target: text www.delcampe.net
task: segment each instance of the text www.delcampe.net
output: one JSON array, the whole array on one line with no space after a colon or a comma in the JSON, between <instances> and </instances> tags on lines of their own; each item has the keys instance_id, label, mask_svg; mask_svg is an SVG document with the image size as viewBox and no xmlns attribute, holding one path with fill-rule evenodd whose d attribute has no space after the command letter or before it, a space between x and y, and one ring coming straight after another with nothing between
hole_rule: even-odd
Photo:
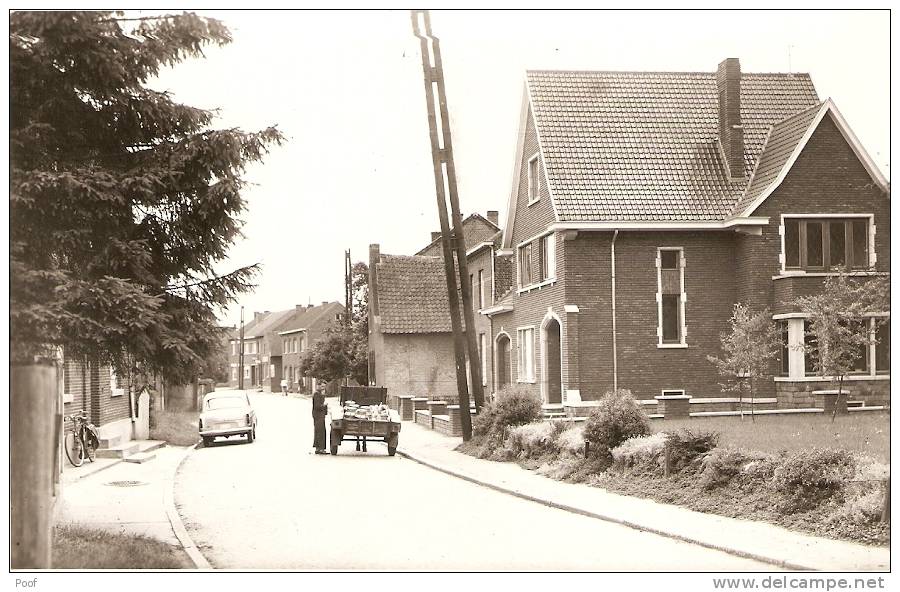
<instances>
[{"instance_id":1,"label":"text www.delcampe.net","mask_svg":"<svg viewBox=\"0 0 900 592\"><path fill-rule=\"evenodd\" d=\"M736 578L713 578L713 589L732 590L750 590L754 589L773 590L822 590L828 592L834 590L852 590L885 589L885 577L859 578L837 578L793 576L768 576L762 578L758 577Z\"/></svg>"}]
</instances>

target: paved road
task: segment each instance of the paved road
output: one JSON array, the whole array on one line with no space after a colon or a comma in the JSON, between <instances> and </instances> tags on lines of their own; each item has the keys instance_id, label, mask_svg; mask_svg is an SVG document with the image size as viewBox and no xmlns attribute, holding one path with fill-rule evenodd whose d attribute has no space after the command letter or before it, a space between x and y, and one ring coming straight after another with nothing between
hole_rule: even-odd
<instances>
[{"instance_id":1,"label":"paved road","mask_svg":"<svg viewBox=\"0 0 900 592\"><path fill-rule=\"evenodd\" d=\"M235 440L199 449L183 464L176 480L175 502L196 544L216 568L315 570L424 570L767 571L771 566L526 501L445 475L401 457L388 457L384 444L370 444L368 454L354 452L352 443L343 443L339 456L313 455L309 400L264 393L251 395L259 417L258 440L250 445Z\"/></svg>"}]
</instances>

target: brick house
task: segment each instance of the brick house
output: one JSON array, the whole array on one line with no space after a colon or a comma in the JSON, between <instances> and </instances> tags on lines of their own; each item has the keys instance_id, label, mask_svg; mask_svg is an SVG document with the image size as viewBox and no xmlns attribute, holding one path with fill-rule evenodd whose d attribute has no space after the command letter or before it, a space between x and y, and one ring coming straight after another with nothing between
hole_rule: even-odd
<instances>
[{"instance_id":1,"label":"brick house","mask_svg":"<svg viewBox=\"0 0 900 592\"><path fill-rule=\"evenodd\" d=\"M370 379L375 385L387 387L390 394L424 396L455 399L457 395L454 349L440 239L440 233L432 233L432 242L413 256L381 254L379 245L370 245L369 278ZM495 253L502 237L497 224L499 213L490 210L485 218L475 213L464 220L468 268L472 290L475 327L483 383L488 393L493 382L492 363L493 356L490 318L479 313L494 306L498 287L495 281L496 261Z\"/></svg>"},{"instance_id":2,"label":"brick house","mask_svg":"<svg viewBox=\"0 0 900 592\"><path fill-rule=\"evenodd\" d=\"M287 378L291 392L312 393L316 386L316 380L301 376L299 370L300 360L303 352L317 342L328 328L340 324L346 307L337 302L323 302L318 306L296 306L294 311L273 330L272 342L273 361L276 365L271 387L274 392L279 391L282 377Z\"/></svg>"},{"instance_id":3,"label":"brick house","mask_svg":"<svg viewBox=\"0 0 900 592\"><path fill-rule=\"evenodd\" d=\"M890 209L888 185L831 100L820 101L808 74L742 74L738 59L725 59L713 73L529 71L526 76L513 180L500 254L514 259L515 289L487 312L493 324L495 384L506 377L535 389L547 403L596 399L615 386L629 389L640 399L651 399L665 391L683 391L691 397L719 397L719 376L706 356L720 354L720 339L736 301L771 310L786 339L776 377L761 396L777 396L779 406L806 406L825 378L813 375L802 350L788 347L802 343L804 319L789 303L795 296L820 289L830 266L850 264L855 274L890 273ZM884 404L889 396L889 333L882 330L880 346L870 348L858 373L850 378L850 391L870 404Z\"/></svg>"}]
</instances>

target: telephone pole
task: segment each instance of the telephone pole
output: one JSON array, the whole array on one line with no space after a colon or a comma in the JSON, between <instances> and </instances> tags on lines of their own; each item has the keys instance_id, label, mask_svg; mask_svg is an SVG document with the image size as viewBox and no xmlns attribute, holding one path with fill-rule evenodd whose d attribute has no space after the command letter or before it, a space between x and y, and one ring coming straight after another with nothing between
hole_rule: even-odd
<instances>
[{"instance_id":1,"label":"telephone pole","mask_svg":"<svg viewBox=\"0 0 900 592\"><path fill-rule=\"evenodd\" d=\"M345 251L345 326L348 331L352 324L352 313L353 309L352 292L352 263L350 251L349 249Z\"/></svg>"},{"instance_id":2,"label":"telephone pole","mask_svg":"<svg viewBox=\"0 0 900 592\"><path fill-rule=\"evenodd\" d=\"M481 361L479 353L474 318L473 300L467 262L463 225L458 196L449 119L439 40L431 31L430 15L427 11L412 11L413 29L421 42L427 101L432 144L432 154L435 167L435 180L438 187L439 210L446 208L443 197L446 176L446 193L449 198L453 225L451 248L455 251L462 299L463 316L465 323L465 343L468 354L472 393L476 410L480 410L484 402ZM442 128L437 130L435 102L435 90ZM447 231L442 225L442 239ZM420 24L424 30L424 36L421 32Z\"/></svg>"},{"instance_id":3,"label":"telephone pole","mask_svg":"<svg viewBox=\"0 0 900 592\"><path fill-rule=\"evenodd\" d=\"M456 199L456 192L448 118L439 50L438 40L432 36L429 12L413 10L411 14L414 35L420 39L421 52L437 202L440 223L442 249L448 293L448 300L454 343L454 349L461 424L464 441L471 438L471 424L470 405L466 371L466 341L459 313L459 300L453 254L456 250L464 304L468 287L468 277L465 266L465 247L462 224L456 223L452 233L446 203L446 193L450 194L451 203ZM475 381L475 374L479 369L470 353L473 392L481 385L480 377ZM437 124L438 110L442 121L441 129ZM436 89L439 105L436 109L435 98ZM450 182L445 185L445 178ZM432 55L435 61L432 66Z\"/></svg>"},{"instance_id":4,"label":"telephone pole","mask_svg":"<svg viewBox=\"0 0 900 592\"><path fill-rule=\"evenodd\" d=\"M240 330L239 337L240 335L239 350L239 390L244 390L244 307L241 305L240 320Z\"/></svg>"}]
</instances>

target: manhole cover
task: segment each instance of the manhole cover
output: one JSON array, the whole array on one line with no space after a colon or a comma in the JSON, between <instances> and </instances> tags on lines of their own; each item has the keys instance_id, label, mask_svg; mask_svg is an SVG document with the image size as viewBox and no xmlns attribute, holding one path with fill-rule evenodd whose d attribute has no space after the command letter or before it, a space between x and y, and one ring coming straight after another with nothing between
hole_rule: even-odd
<instances>
[{"instance_id":1,"label":"manhole cover","mask_svg":"<svg viewBox=\"0 0 900 592\"><path fill-rule=\"evenodd\" d=\"M120 487L133 487L137 486L146 485L145 482L130 480L126 480L122 481L112 481L105 484L109 486Z\"/></svg>"}]
</instances>

